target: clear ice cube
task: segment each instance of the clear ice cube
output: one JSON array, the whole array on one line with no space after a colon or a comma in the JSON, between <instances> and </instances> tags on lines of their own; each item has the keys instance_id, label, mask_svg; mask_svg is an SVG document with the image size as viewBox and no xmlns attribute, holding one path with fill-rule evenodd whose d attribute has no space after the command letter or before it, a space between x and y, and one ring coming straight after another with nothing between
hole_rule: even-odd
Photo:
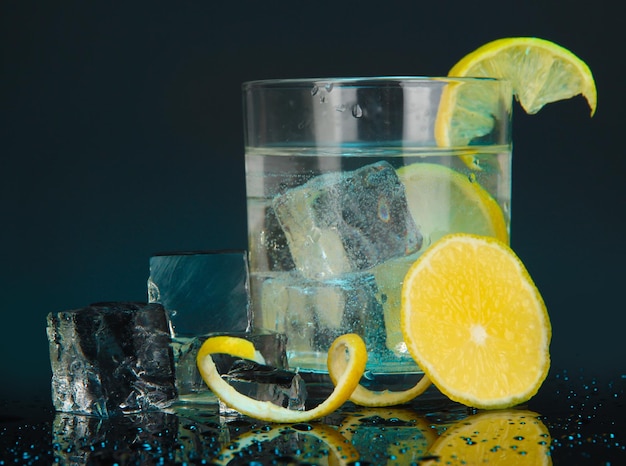
<instances>
[{"instance_id":1,"label":"clear ice cube","mask_svg":"<svg viewBox=\"0 0 626 466\"><path fill-rule=\"evenodd\" d=\"M169 311L175 335L192 337L217 332L243 332L251 327L251 312L249 303L247 255L245 251L216 251L214 252L187 252L158 254L150 258L150 275L148 281L148 301L162 304Z\"/></svg>"},{"instance_id":2,"label":"clear ice cube","mask_svg":"<svg viewBox=\"0 0 626 466\"><path fill-rule=\"evenodd\" d=\"M259 401L268 401L279 406L295 410L304 410L307 397L306 384L298 373L242 359L234 360L229 369L221 375L225 380L239 392ZM220 414L231 414L233 410L220 401Z\"/></svg>"},{"instance_id":3,"label":"clear ice cube","mask_svg":"<svg viewBox=\"0 0 626 466\"><path fill-rule=\"evenodd\" d=\"M197 403L205 402L212 403L216 402L215 397L211 395L198 370L196 360L198 351L206 339L214 334L196 337L174 337L172 344L176 366L176 384L181 401L191 401ZM267 364L276 368L284 369L288 368L286 353L286 337L280 334L265 332L252 332L250 333L232 333L228 335L246 339L252 342ZM233 358L217 353L213 358L220 373L226 373L233 363Z\"/></svg>"},{"instance_id":4,"label":"clear ice cube","mask_svg":"<svg viewBox=\"0 0 626 466\"><path fill-rule=\"evenodd\" d=\"M170 342L169 323L165 309L157 304L119 302L115 303L97 303L80 309L47 314L47 330L52 370L52 398L56 411L95 415L105 418L116 413L130 413L169 406L177 397L174 378L174 361Z\"/></svg>"},{"instance_id":5,"label":"clear ice cube","mask_svg":"<svg viewBox=\"0 0 626 466\"><path fill-rule=\"evenodd\" d=\"M324 174L313 178L301 186L290 189L274 198L272 206L286 237L292 258L299 272L309 279L323 279L349 272L365 270L391 258L405 256L420 248L422 238L408 210L404 187L390 163L382 161L349 172Z\"/></svg>"}]
</instances>

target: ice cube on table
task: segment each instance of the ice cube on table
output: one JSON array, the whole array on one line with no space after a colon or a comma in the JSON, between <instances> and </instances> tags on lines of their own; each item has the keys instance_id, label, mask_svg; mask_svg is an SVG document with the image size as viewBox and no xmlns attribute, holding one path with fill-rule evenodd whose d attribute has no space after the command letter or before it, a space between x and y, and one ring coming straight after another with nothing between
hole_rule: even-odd
<instances>
[{"instance_id":1,"label":"ice cube on table","mask_svg":"<svg viewBox=\"0 0 626 466\"><path fill-rule=\"evenodd\" d=\"M349 172L324 174L313 178L301 186L287 190L273 199L272 206L287 239L291 256L299 272L309 279L323 279L349 272L365 270L391 258L404 256L420 249L422 238L408 210L404 187L390 163L382 161Z\"/></svg>"},{"instance_id":2,"label":"ice cube on table","mask_svg":"<svg viewBox=\"0 0 626 466\"><path fill-rule=\"evenodd\" d=\"M174 337L172 344L176 366L176 384L180 401L198 403L217 403L216 399L210 392L202 378L197 367L197 352L207 338L219 334L212 334L194 337ZM286 353L286 337L281 334L266 332L248 332L246 333L229 333L228 335L246 339L254 344L255 348L263 357L267 364L276 368L284 369L288 368ZM213 358L220 373L227 372L234 360L221 354L217 354Z\"/></svg>"},{"instance_id":3,"label":"ice cube on table","mask_svg":"<svg viewBox=\"0 0 626 466\"><path fill-rule=\"evenodd\" d=\"M177 395L174 377L174 363L168 319L165 309L158 304L127 302L95 303L84 308L47 314L47 330L52 370L52 397L54 406L57 411L87 414L105 417L118 413L129 413L166 407L175 401Z\"/></svg>"},{"instance_id":4,"label":"ice cube on table","mask_svg":"<svg viewBox=\"0 0 626 466\"><path fill-rule=\"evenodd\" d=\"M386 336L382 297L373 275L366 272L359 273L347 274L324 281L308 280L295 274L276 274L264 281L262 285L260 319L262 327L287 335L287 353L290 367L317 370L326 370L326 353L335 339L344 333L355 333L363 337L372 363L387 353Z\"/></svg>"},{"instance_id":5,"label":"ice cube on table","mask_svg":"<svg viewBox=\"0 0 626 466\"><path fill-rule=\"evenodd\" d=\"M148 301L162 304L170 314L175 336L195 336L218 332L242 332L251 328L251 312L249 302L247 253L241 249L230 251L209 251L164 253L150 257L150 275L148 279Z\"/></svg>"},{"instance_id":6,"label":"ice cube on table","mask_svg":"<svg viewBox=\"0 0 626 466\"><path fill-rule=\"evenodd\" d=\"M299 374L286 370L242 359L238 359L233 361L231 366L222 374L222 378L225 380L239 392L259 401L268 401L276 405L295 410L304 410L307 397L306 385ZM220 401L220 414L225 415L235 413L232 409Z\"/></svg>"}]
</instances>

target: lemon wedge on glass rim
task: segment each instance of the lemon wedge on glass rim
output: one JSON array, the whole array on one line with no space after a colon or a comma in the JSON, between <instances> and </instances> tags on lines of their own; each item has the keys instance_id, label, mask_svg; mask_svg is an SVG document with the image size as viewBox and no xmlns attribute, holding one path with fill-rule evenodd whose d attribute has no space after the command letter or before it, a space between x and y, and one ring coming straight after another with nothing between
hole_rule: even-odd
<instances>
[{"instance_id":1,"label":"lemon wedge on glass rim","mask_svg":"<svg viewBox=\"0 0 626 466\"><path fill-rule=\"evenodd\" d=\"M478 48L465 56L450 69L448 77L475 77L503 79L510 83L512 92L525 111L530 114L536 113L546 104L580 95L586 99L593 117L597 106L597 94L595 82L591 71L586 63L569 50L551 41L533 37L513 37L494 40ZM484 113L480 110L494 107L484 104L503 97L490 95L486 85L484 93L480 93L479 86L475 85L464 87L462 82L448 84L444 89L435 125L435 137L439 146L466 146L475 138L490 133L495 123L490 115ZM470 93L465 89L471 89Z\"/></svg>"}]
</instances>

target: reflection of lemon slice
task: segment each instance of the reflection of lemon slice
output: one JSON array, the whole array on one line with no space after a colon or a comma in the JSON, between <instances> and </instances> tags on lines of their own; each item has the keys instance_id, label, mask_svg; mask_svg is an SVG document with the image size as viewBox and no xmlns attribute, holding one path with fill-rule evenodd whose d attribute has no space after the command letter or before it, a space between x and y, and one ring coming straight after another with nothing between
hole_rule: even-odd
<instances>
[{"instance_id":1,"label":"reflection of lemon slice","mask_svg":"<svg viewBox=\"0 0 626 466\"><path fill-rule=\"evenodd\" d=\"M357 385L364 372L367 356L367 352L363 341L357 334L346 334L336 338L328 352L329 365L340 360L345 370L337 380L337 385L329 397L324 402L312 409L305 411L295 411L267 402L255 400L238 392L225 381L221 377L210 354L217 353L226 353L236 357L251 359L255 358L254 346L248 341L240 338L224 336L207 339L198 352L197 364L202 377L214 394L229 407L241 413L257 419L273 422L304 422L330 414L347 401Z\"/></svg>"},{"instance_id":2,"label":"reflection of lemon slice","mask_svg":"<svg viewBox=\"0 0 626 466\"><path fill-rule=\"evenodd\" d=\"M508 246L494 238L463 234L455 234L444 237L425 251L408 272L403 285L401 325L407 348L424 372L442 392L455 401L477 408L500 408L512 406L527 400L537 392L549 369L549 347L551 328L544 302L522 263Z\"/></svg>"},{"instance_id":3,"label":"reflection of lemon slice","mask_svg":"<svg viewBox=\"0 0 626 466\"><path fill-rule=\"evenodd\" d=\"M398 175L405 187L409 210L424 238L425 244L432 244L447 233L469 233L495 237L504 242L508 242L508 230L503 211L493 197L476 182L458 172L444 166L426 163L415 163L398 169Z\"/></svg>"},{"instance_id":4,"label":"reflection of lemon slice","mask_svg":"<svg viewBox=\"0 0 626 466\"><path fill-rule=\"evenodd\" d=\"M495 40L484 45L462 58L447 74L453 77L482 77L503 79L510 83L513 93L527 113L533 114L539 111L545 104L573 97L580 94L586 98L593 116L597 103L596 86L590 69L582 60L568 50L550 41L529 37L516 37ZM436 122L436 139L440 146L464 146L470 143L472 139L490 133L494 123L489 111L494 108L495 99L508 100L502 96L489 95L492 88L485 84L483 93L480 85L466 85L454 83L445 87Z\"/></svg>"},{"instance_id":5,"label":"reflection of lemon slice","mask_svg":"<svg viewBox=\"0 0 626 466\"><path fill-rule=\"evenodd\" d=\"M507 410L479 414L460 421L442 434L429 451L428 457L437 457L419 464L428 465L442 464L453 465L487 464L494 465L527 465L531 466L551 465L550 446L551 439L548 429L538 418L538 414L528 411Z\"/></svg>"}]
</instances>

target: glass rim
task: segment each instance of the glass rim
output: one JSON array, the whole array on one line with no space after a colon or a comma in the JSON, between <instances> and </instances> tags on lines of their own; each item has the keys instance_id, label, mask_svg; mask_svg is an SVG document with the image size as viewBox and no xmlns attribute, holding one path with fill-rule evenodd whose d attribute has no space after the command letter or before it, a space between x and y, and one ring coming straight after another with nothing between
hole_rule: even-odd
<instances>
[{"instance_id":1,"label":"glass rim","mask_svg":"<svg viewBox=\"0 0 626 466\"><path fill-rule=\"evenodd\" d=\"M337 85L343 87L373 87L385 84L397 83L398 84L416 85L433 83L460 82L483 82L503 83L508 82L503 79L491 77L469 76L464 77L446 76L429 76L391 75L389 76L334 77L300 78L283 78L263 79L246 81L242 83L242 89L247 90L257 88L298 88L309 87L313 85L323 88L324 86Z\"/></svg>"}]
</instances>

